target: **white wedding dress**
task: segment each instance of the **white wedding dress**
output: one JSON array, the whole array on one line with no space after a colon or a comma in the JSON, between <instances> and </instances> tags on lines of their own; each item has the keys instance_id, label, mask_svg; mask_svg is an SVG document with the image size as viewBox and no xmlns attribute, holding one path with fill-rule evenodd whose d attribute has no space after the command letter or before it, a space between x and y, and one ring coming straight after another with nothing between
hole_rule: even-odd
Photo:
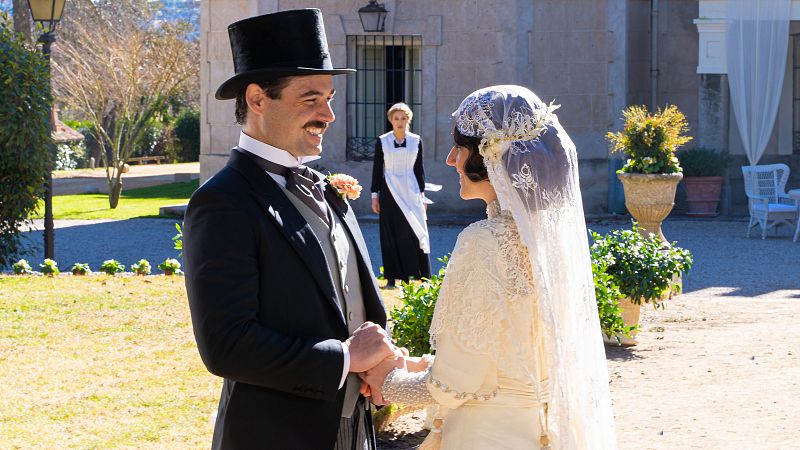
<instances>
[{"instance_id":1,"label":"white wedding dress","mask_svg":"<svg viewBox=\"0 0 800 450\"><path fill-rule=\"evenodd\" d=\"M430 332L436 356L425 372L411 373L398 369L391 372L383 387L384 398L390 402L407 405L438 404L444 421L442 429L442 449L540 449L540 404L545 402L548 382L541 354L541 337L537 329L538 311L527 248L522 243L510 213L502 211L496 201L487 206L487 219L471 224L459 235L442 284Z\"/></svg>"}]
</instances>

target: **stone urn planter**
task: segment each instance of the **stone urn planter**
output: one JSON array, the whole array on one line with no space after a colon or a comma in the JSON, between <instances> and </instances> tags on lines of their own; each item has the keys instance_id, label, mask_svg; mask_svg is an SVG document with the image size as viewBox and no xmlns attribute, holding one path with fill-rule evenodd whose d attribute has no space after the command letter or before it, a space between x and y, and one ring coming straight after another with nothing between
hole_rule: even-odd
<instances>
[{"instance_id":1,"label":"stone urn planter","mask_svg":"<svg viewBox=\"0 0 800 450\"><path fill-rule=\"evenodd\" d=\"M723 176L685 176L683 182L686 190L687 210L686 214L691 217L714 217L719 214L717 210L721 194L723 180Z\"/></svg>"},{"instance_id":2,"label":"stone urn planter","mask_svg":"<svg viewBox=\"0 0 800 450\"><path fill-rule=\"evenodd\" d=\"M661 229L661 224L674 207L674 202L677 185L683 177L683 173L655 174L617 173L623 185L626 207L635 220L639 223L640 232L644 234L653 233L659 236L663 242L667 242Z\"/></svg>"}]
</instances>

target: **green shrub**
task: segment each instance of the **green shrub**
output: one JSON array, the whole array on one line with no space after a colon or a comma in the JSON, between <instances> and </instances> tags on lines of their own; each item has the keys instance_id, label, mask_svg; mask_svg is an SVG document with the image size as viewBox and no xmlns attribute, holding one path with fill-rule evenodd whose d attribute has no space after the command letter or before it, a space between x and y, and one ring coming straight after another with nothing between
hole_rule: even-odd
<instances>
[{"instance_id":1,"label":"green shrub","mask_svg":"<svg viewBox=\"0 0 800 450\"><path fill-rule=\"evenodd\" d=\"M12 267L13 273L17 275L25 275L32 274L33 270L26 259L21 259L13 264Z\"/></svg>"},{"instance_id":2,"label":"green shrub","mask_svg":"<svg viewBox=\"0 0 800 450\"><path fill-rule=\"evenodd\" d=\"M141 259L136 263L132 264L130 267L132 271L138 275L144 276L145 275L149 275L151 272L151 266L149 262L145 259Z\"/></svg>"},{"instance_id":3,"label":"green shrub","mask_svg":"<svg viewBox=\"0 0 800 450\"><path fill-rule=\"evenodd\" d=\"M680 173L682 171L675 153L680 146L693 138L684 134L689 129L685 116L673 105L669 105L662 109L658 109L653 115L643 106L632 105L622 112L625 120L623 130L615 133L609 131L606 136L611 146L611 151L624 153L628 158L626 163L619 172L627 173L658 174Z\"/></svg>"},{"instance_id":4,"label":"green shrub","mask_svg":"<svg viewBox=\"0 0 800 450\"><path fill-rule=\"evenodd\" d=\"M198 109L194 108L186 108L181 111L175 119L173 132L174 144L176 148L176 155L179 161L184 162L194 162L199 160L200 148L200 113Z\"/></svg>"},{"instance_id":5,"label":"green shrub","mask_svg":"<svg viewBox=\"0 0 800 450\"><path fill-rule=\"evenodd\" d=\"M79 144L83 151L83 161L79 161L79 167L89 167L89 158L94 157L96 167L102 166L101 144L95 135L95 131L90 121L80 121L63 119L62 121L67 125L79 132L84 136L84 140ZM76 145L72 145L73 149Z\"/></svg>"},{"instance_id":6,"label":"green shrub","mask_svg":"<svg viewBox=\"0 0 800 450\"><path fill-rule=\"evenodd\" d=\"M53 276L57 275L61 272L58 267L57 262L51 259L45 259L43 263L39 265L43 274Z\"/></svg>"},{"instance_id":7,"label":"green shrub","mask_svg":"<svg viewBox=\"0 0 800 450\"><path fill-rule=\"evenodd\" d=\"M171 139L171 127L163 121L161 117L158 115L146 122L144 131L136 141L131 157L137 157L157 155L164 155L167 146Z\"/></svg>"},{"instance_id":8,"label":"green shrub","mask_svg":"<svg viewBox=\"0 0 800 450\"><path fill-rule=\"evenodd\" d=\"M78 143L60 144L57 147L55 166L55 170L72 170L87 166L87 151L83 142L76 142Z\"/></svg>"},{"instance_id":9,"label":"green shrub","mask_svg":"<svg viewBox=\"0 0 800 450\"><path fill-rule=\"evenodd\" d=\"M119 263L117 260L111 259L112 260L107 260L102 263L100 267L100 271L112 276L125 270L125 266Z\"/></svg>"},{"instance_id":10,"label":"green shrub","mask_svg":"<svg viewBox=\"0 0 800 450\"><path fill-rule=\"evenodd\" d=\"M638 326L625 326L621 314L619 300L624 297L619 290L619 287L615 284L612 276L606 272L606 262L601 260L592 260L592 270L595 289L596 300L601 328L602 331L609 339L614 338L619 340L619 335L624 335L630 337L630 333L636 330Z\"/></svg>"},{"instance_id":11,"label":"green shrub","mask_svg":"<svg viewBox=\"0 0 800 450\"><path fill-rule=\"evenodd\" d=\"M51 97L49 89L49 73L47 63L38 50L26 46L22 38L14 33L8 26L0 26L0 266L9 266L24 249L20 239L20 228L31 220L27 218L33 213L43 192L43 182L45 173L52 168L55 150L49 135L49 124ZM0 20L7 20L5 13L0 13Z\"/></svg>"},{"instance_id":12,"label":"green shrub","mask_svg":"<svg viewBox=\"0 0 800 450\"><path fill-rule=\"evenodd\" d=\"M393 322L392 331L392 337L398 346L407 348L411 356L419 356L431 352L429 331L435 306L441 285L444 278L449 257L445 256L439 259L444 265L441 269L429 279L423 279L421 283L401 283L402 291L400 295L401 305L392 309L390 316Z\"/></svg>"},{"instance_id":13,"label":"green shrub","mask_svg":"<svg viewBox=\"0 0 800 450\"><path fill-rule=\"evenodd\" d=\"M680 285L673 283L674 278L692 267L693 261L691 253L687 250L676 246L674 241L671 246L663 244L659 237L652 233L646 238L639 233L637 224L634 222L631 230L614 230L604 236L591 231L593 243L590 250L592 261L605 266L605 272L610 275L613 281L618 287L622 296L627 297L637 304L653 302L655 308L662 306L660 302L673 290L680 290Z\"/></svg>"},{"instance_id":14,"label":"green shrub","mask_svg":"<svg viewBox=\"0 0 800 450\"><path fill-rule=\"evenodd\" d=\"M71 270L72 274L76 276L81 276L86 275L91 273L91 271L90 267L88 263L76 263L72 266Z\"/></svg>"},{"instance_id":15,"label":"green shrub","mask_svg":"<svg viewBox=\"0 0 800 450\"><path fill-rule=\"evenodd\" d=\"M181 266L180 262L175 259L170 258L165 260L164 262L158 265L158 269L164 271L165 275L181 274L182 272L180 269Z\"/></svg>"},{"instance_id":16,"label":"green shrub","mask_svg":"<svg viewBox=\"0 0 800 450\"><path fill-rule=\"evenodd\" d=\"M732 160L727 151L717 151L713 149L698 148L678 152L678 157L683 170L684 176L697 177L723 176L726 168L730 164Z\"/></svg>"},{"instance_id":17,"label":"green shrub","mask_svg":"<svg viewBox=\"0 0 800 450\"><path fill-rule=\"evenodd\" d=\"M181 251L178 256L180 258L182 254L182 250L183 236L182 231L181 224L175 222L175 226L177 233L172 239L174 245L173 249Z\"/></svg>"}]
</instances>

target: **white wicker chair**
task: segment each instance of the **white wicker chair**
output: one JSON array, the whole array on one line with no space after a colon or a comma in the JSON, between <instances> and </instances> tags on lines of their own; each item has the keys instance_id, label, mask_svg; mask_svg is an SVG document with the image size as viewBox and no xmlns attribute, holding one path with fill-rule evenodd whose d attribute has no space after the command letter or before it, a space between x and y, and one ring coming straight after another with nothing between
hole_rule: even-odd
<instances>
[{"instance_id":1,"label":"white wicker chair","mask_svg":"<svg viewBox=\"0 0 800 450\"><path fill-rule=\"evenodd\" d=\"M789 175L789 167L784 164L770 164L770 165L742 166L745 191L748 198L750 218L746 237L750 237L750 230L757 224L761 226L763 240L768 228L783 224L793 227L798 219L798 202L790 198L785 192L785 188Z\"/></svg>"}]
</instances>

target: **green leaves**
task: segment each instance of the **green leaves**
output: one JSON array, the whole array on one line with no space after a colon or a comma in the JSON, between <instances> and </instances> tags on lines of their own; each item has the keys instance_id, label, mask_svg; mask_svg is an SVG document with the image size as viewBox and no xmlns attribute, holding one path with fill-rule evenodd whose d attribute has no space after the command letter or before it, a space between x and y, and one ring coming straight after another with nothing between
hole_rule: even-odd
<instances>
[{"instance_id":1,"label":"green leaves","mask_svg":"<svg viewBox=\"0 0 800 450\"><path fill-rule=\"evenodd\" d=\"M727 151L717 151L713 149L698 148L683 151L677 154L685 176L699 177L716 176L723 176L725 170L732 160Z\"/></svg>"},{"instance_id":2,"label":"green leaves","mask_svg":"<svg viewBox=\"0 0 800 450\"><path fill-rule=\"evenodd\" d=\"M423 283L402 283L401 306L395 308L389 313L393 322L392 337L398 346L407 348L412 356L419 356L431 352L429 337L429 331L436 302L438 297L441 284L446 272L446 267L450 256L446 255L438 260L444 264L440 271L429 279L423 279Z\"/></svg>"},{"instance_id":3,"label":"green leaves","mask_svg":"<svg viewBox=\"0 0 800 450\"><path fill-rule=\"evenodd\" d=\"M629 159L620 171L624 173L642 173L646 174L655 173L663 174L670 173L678 173L682 171L679 161L674 152L681 146L693 138L684 134L688 129L688 124L684 115L673 105L669 105L662 109L658 109L655 114L650 114L644 106L632 105L622 112L625 123L622 131L616 133L608 132L606 137L611 146L611 151L624 153Z\"/></svg>"},{"instance_id":4,"label":"green leaves","mask_svg":"<svg viewBox=\"0 0 800 450\"><path fill-rule=\"evenodd\" d=\"M23 249L20 239L20 229L34 211L43 191L44 174L51 168L50 156L54 150L49 133L49 110L51 99L49 88L49 74L46 61L38 50L27 47L22 38L7 27L0 26L0 111L0 165L0 252L0 266L10 265Z\"/></svg>"},{"instance_id":5,"label":"green leaves","mask_svg":"<svg viewBox=\"0 0 800 450\"><path fill-rule=\"evenodd\" d=\"M177 231L176 235L172 237L172 242L173 240L175 250L180 250L179 259L182 255L182 251L183 237L182 231L181 224L175 222L175 227Z\"/></svg>"},{"instance_id":6,"label":"green leaves","mask_svg":"<svg viewBox=\"0 0 800 450\"><path fill-rule=\"evenodd\" d=\"M602 332L610 339L620 335L630 336L630 333L635 330L638 326L625 326L621 314L619 301L623 296L613 278L607 271L607 262L601 259L592 261L592 270L595 287L595 293L600 323Z\"/></svg>"},{"instance_id":7,"label":"green leaves","mask_svg":"<svg viewBox=\"0 0 800 450\"><path fill-rule=\"evenodd\" d=\"M604 272L612 277L622 296L628 297L638 304L643 300L647 303L652 301L655 307L659 308L659 302L673 289L681 289L673 282L674 278L689 270L693 263L692 254L687 250L676 246L663 243L658 236L651 234L646 238L639 233L637 224L634 222L631 230L614 230L604 236L591 232L593 243L590 250L593 263L604 268Z\"/></svg>"},{"instance_id":8,"label":"green leaves","mask_svg":"<svg viewBox=\"0 0 800 450\"><path fill-rule=\"evenodd\" d=\"M121 264L117 260L111 259L112 260L107 260L102 263L100 267L100 271L112 276L118 273L124 272L125 266Z\"/></svg>"}]
</instances>

